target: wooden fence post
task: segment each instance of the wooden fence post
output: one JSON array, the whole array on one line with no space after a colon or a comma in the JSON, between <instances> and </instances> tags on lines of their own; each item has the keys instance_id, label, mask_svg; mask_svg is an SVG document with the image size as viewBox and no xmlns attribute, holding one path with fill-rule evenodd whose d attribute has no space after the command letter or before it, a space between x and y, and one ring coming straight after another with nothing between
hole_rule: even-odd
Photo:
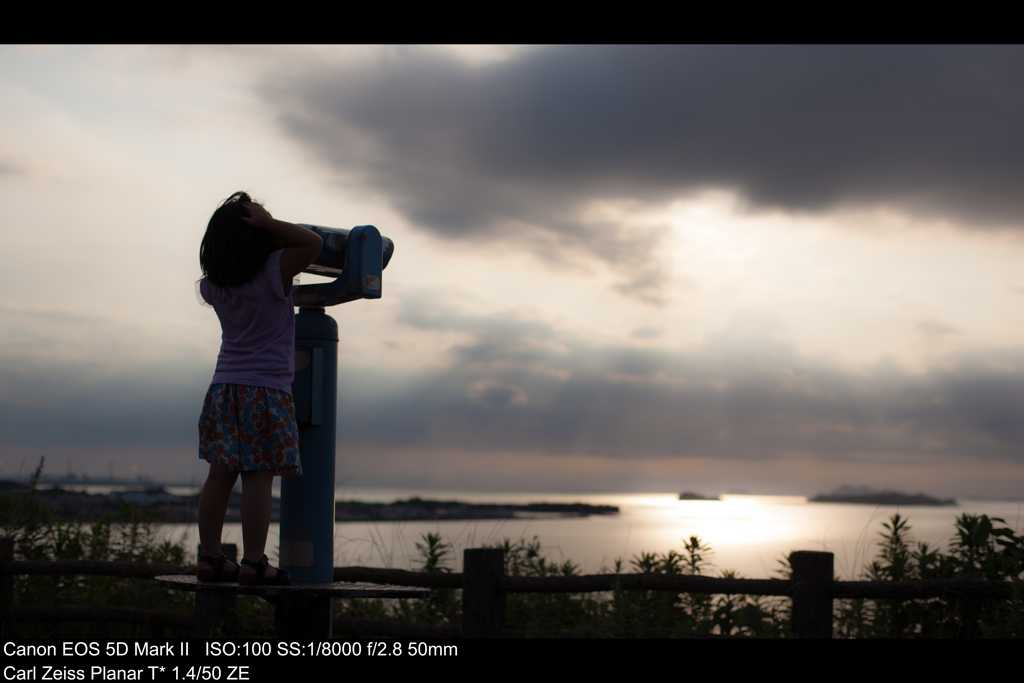
<instances>
[{"instance_id":1,"label":"wooden fence post","mask_svg":"<svg viewBox=\"0 0 1024 683\"><path fill-rule=\"evenodd\" d=\"M794 634L799 638L832 638L833 601L832 594L834 570L834 557L832 553L815 551L794 551L789 555L793 584L791 595L792 601L792 626Z\"/></svg>"},{"instance_id":2,"label":"wooden fence post","mask_svg":"<svg viewBox=\"0 0 1024 683\"><path fill-rule=\"evenodd\" d=\"M501 548L464 549L463 604L462 631L465 638L499 638L504 627L505 597L498 587L498 583L504 575L504 554Z\"/></svg>"},{"instance_id":3,"label":"wooden fence post","mask_svg":"<svg viewBox=\"0 0 1024 683\"><path fill-rule=\"evenodd\" d=\"M233 593L201 593L197 592L195 596L195 638L204 640L223 635L225 622L234 625L237 613L237 595ZM237 544L222 544L222 553L227 556L228 560L237 564ZM201 555L201 545L196 557Z\"/></svg>"},{"instance_id":4,"label":"wooden fence post","mask_svg":"<svg viewBox=\"0 0 1024 683\"><path fill-rule=\"evenodd\" d=\"M0 641L6 641L12 639L13 624L11 618L13 608L14 578L12 574L3 574L0 578ZM5 564L14 560L14 537L0 537L0 564Z\"/></svg>"}]
</instances>

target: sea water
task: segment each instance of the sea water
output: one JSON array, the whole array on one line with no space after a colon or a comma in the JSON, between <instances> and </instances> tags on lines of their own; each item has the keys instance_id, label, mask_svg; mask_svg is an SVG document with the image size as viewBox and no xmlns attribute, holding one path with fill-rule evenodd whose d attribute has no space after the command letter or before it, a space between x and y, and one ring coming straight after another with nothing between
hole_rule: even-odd
<instances>
[{"instance_id":1,"label":"sea water","mask_svg":"<svg viewBox=\"0 0 1024 683\"><path fill-rule=\"evenodd\" d=\"M729 569L746 578L778 578L779 561L794 550L826 550L835 554L835 571L841 579L859 579L865 565L877 555L882 524L896 513L909 520L912 539L946 552L955 533L954 522L963 512L1003 518L1019 534L1024 523L1024 502L958 500L956 506L883 506L809 502L805 497L728 495L717 501L679 501L676 494L619 494L482 493L469 491L441 491L338 488L335 499L385 503L412 498L480 503L582 503L619 506L619 514L572 518L548 517L461 521L344 522L335 524L335 566L364 566L415 569L420 556L416 547L426 533L435 533L452 546L450 569L461 572L463 549L503 543L539 540L542 555L555 564L571 561L584 574L611 572L618 559L626 572L633 569L629 562L642 553L684 552L684 542L694 535L711 548L709 576ZM195 549L199 541L195 524L162 525L162 533ZM225 524L223 542L242 544L241 524ZM275 562L279 538L278 525L272 522L267 545L267 555Z\"/></svg>"}]
</instances>

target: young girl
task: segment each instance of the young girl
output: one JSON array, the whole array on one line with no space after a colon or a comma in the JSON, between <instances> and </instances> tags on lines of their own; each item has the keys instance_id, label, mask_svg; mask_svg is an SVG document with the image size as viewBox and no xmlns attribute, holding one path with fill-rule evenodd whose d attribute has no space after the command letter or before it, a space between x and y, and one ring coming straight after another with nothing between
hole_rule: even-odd
<instances>
[{"instance_id":1,"label":"young girl","mask_svg":"<svg viewBox=\"0 0 1024 683\"><path fill-rule=\"evenodd\" d=\"M294 373L294 310L291 296L294 277L307 267L321 251L322 239L311 231L276 219L246 194L239 191L223 202L211 218L199 254L204 277L200 282L201 298L215 309L222 326L222 343L215 372L199 420L199 457L211 463L199 504L200 556L196 574L200 580L282 585L291 582L287 572L270 566L264 553L270 518L273 476L302 474L291 389ZM241 507L244 551L240 566L228 561L221 550L221 536L229 497L240 472L243 484Z\"/></svg>"}]
</instances>

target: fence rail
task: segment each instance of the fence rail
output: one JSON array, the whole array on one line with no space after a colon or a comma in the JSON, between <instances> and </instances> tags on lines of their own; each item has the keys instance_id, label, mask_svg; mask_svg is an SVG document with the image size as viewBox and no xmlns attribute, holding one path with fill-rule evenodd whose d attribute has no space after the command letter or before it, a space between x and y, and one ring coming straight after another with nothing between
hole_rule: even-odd
<instances>
[{"instance_id":1,"label":"fence rail","mask_svg":"<svg viewBox=\"0 0 1024 683\"><path fill-rule=\"evenodd\" d=\"M197 566L183 566L167 564L156 564L104 561L82 560L34 561L19 561L13 560L4 562L2 574L17 575L102 575L127 578L151 579L159 575L186 575L195 573Z\"/></svg>"},{"instance_id":2,"label":"fence rail","mask_svg":"<svg viewBox=\"0 0 1024 683\"><path fill-rule=\"evenodd\" d=\"M986 580L926 580L907 582L834 581L833 554L825 552L797 551L790 554L791 579L749 579L643 573L545 577L505 576L502 549L465 549L463 573L426 572L362 567L335 567L333 581L362 582L417 587L463 589L463 621L461 634L448 627L391 624L362 619L341 620L348 630L376 630L395 638L407 633L434 634L438 637L505 637L518 635L504 629L504 595L508 593L575 593L634 590L737 595L784 596L791 597L793 633L802 638L831 638L834 599L881 599L904 600L938 598L994 599L1001 600L1012 598L1012 583ZM18 575L103 575L127 578L151 579L158 575L195 573L195 566L156 565L135 563L71 560L47 562L13 560L13 540L0 537L0 617L5 621L95 621L147 623L155 627L196 625L198 636L233 610L232 602L197 594L196 616L154 613L136 609L95 607L15 608L13 604L13 576ZM554 631L535 634L556 637L572 636L570 631ZM225 544L230 558L237 550ZM651 631L655 635L667 636L669 632Z\"/></svg>"}]
</instances>

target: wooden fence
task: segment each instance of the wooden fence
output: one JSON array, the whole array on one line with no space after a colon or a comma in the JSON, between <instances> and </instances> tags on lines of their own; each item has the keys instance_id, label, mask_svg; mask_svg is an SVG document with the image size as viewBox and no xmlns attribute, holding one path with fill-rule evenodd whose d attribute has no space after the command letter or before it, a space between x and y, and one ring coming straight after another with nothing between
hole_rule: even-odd
<instances>
[{"instance_id":1,"label":"wooden fence","mask_svg":"<svg viewBox=\"0 0 1024 683\"><path fill-rule=\"evenodd\" d=\"M1008 599L1013 595L1011 582L980 580L927 580L904 582L835 581L832 552L797 551L790 554L791 578L787 580L726 578L648 573L545 577L505 576L502 549L465 549L463 573L422 572L362 567L334 568L334 581L359 582L462 590L463 612L461 632L451 628L351 619L336 622L345 631L386 637L457 638L494 638L523 636L505 629L504 619L505 593L578 593L620 590L667 591L679 593L786 596L792 600L792 632L799 638L832 638L833 599L925 599L929 598ZM82 607L18 608L13 605L13 576L18 575L101 575L149 579L158 575L195 573L195 567L75 560L48 562L13 560L13 539L0 538L0 612L5 634L11 621L82 621L147 623L157 639L166 626L194 628L197 635L210 634L212 626L231 616L233 596L197 594L195 615L165 614L125 608ZM530 633L531 636L572 636L572 632ZM225 543L231 557L236 550Z\"/></svg>"}]
</instances>

